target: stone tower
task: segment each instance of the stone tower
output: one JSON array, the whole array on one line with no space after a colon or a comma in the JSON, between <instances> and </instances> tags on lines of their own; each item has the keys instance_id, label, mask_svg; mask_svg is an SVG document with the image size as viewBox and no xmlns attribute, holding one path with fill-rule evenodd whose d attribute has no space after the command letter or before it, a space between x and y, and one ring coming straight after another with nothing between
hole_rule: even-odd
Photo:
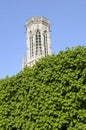
<instances>
[{"instance_id":1,"label":"stone tower","mask_svg":"<svg viewBox=\"0 0 86 130\"><path fill-rule=\"evenodd\" d=\"M27 19L26 26L26 35L27 49L26 60L26 64L25 64L25 60L24 63L23 67L25 65L30 66L34 66L33 65L36 61L42 57L44 57L51 54L50 41L50 25L48 21L45 17L39 16L34 16L36 17L31 17L28 21Z\"/></svg>"}]
</instances>

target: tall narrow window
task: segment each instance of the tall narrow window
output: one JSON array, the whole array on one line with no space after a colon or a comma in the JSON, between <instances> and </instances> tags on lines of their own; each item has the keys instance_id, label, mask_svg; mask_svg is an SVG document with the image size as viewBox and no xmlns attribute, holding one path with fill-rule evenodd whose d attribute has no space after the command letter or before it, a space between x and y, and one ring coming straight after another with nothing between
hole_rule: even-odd
<instances>
[{"instance_id":1,"label":"tall narrow window","mask_svg":"<svg viewBox=\"0 0 86 130\"><path fill-rule=\"evenodd\" d=\"M33 36L31 36L30 39L30 57L32 58L34 53L33 50L34 52L33 47Z\"/></svg>"},{"instance_id":2,"label":"tall narrow window","mask_svg":"<svg viewBox=\"0 0 86 130\"><path fill-rule=\"evenodd\" d=\"M48 55L48 48L47 37L47 33L48 32L44 31L44 50L45 56Z\"/></svg>"},{"instance_id":3,"label":"tall narrow window","mask_svg":"<svg viewBox=\"0 0 86 130\"><path fill-rule=\"evenodd\" d=\"M39 30L37 30L36 33L36 38L35 36L36 40L36 55L40 55L39 56L43 53L42 52L41 39L41 35Z\"/></svg>"}]
</instances>

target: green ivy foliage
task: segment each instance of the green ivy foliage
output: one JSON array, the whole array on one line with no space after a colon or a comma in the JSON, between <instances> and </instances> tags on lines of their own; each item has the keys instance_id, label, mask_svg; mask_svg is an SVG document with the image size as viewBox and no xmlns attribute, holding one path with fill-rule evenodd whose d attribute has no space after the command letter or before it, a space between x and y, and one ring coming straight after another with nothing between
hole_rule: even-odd
<instances>
[{"instance_id":1,"label":"green ivy foliage","mask_svg":"<svg viewBox=\"0 0 86 130\"><path fill-rule=\"evenodd\" d=\"M86 47L84 47L78 46L78 47L70 49L68 47L66 51L62 51L57 55L48 56L39 60L33 67L25 67L25 69L14 76L5 78L0 80L0 130L86 130Z\"/></svg>"}]
</instances>

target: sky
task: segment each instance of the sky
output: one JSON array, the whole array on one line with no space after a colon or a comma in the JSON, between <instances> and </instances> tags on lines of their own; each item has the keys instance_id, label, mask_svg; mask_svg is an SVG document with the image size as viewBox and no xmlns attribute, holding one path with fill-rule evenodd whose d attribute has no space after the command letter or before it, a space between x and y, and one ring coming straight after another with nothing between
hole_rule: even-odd
<instances>
[{"instance_id":1,"label":"sky","mask_svg":"<svg viewBox=\"0 0 86 130\"><path fill-rule=\"evenodd\" d=\"M26 37L25 24L27 20L33 16L43 16L47 18L48 19L51 26L51 30L50 34L51 38L51 45L52 53L59 53L59 51L64 50L68 47L71 48L71 47L75 47L80 45L82 46L86 46L86 0L0 0L0 78L3 78L7 76L11 76L15 75L21 71L22 67L22 58L23 56L26 52Z\"/></svg>"}]
</instances>

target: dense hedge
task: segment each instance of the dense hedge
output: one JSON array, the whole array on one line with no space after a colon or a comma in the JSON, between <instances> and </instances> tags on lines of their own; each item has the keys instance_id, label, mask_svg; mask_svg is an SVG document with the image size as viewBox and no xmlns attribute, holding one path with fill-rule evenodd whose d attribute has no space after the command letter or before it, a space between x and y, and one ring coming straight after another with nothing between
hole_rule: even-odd
<instances>
[{"instance_id":1,"label":"dense hedge","mask_svg":"<svg viewBox=\"0 0 86 130\"><path fill-rule=\"evenodd\" d=\"M11 77L7 77L3 79L0 80L0 130L86 130L86 47L82 47L78 46L80 47L69 49L65 50L67 51L62 51L57 55L48 56L40 60L32 67L31 68L27 67L16 75Z\"/></svg>"}]
</instances>

